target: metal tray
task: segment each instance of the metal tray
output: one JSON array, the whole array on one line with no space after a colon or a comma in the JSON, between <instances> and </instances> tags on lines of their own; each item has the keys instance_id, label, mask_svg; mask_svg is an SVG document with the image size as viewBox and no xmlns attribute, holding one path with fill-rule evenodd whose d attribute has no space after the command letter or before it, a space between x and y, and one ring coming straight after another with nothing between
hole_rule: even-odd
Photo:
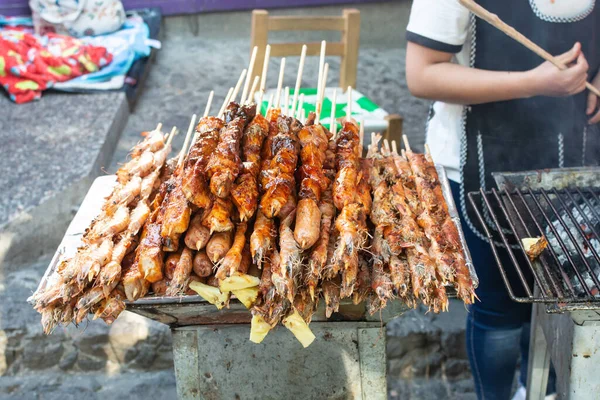
<instances>
[{"instance_id":1,"label":"metal tray","mask_svg":"<svg viewBox=\"0 0 600 400\"><path fill-rule=\"evenodd\" d=\"M199 296L160 297L145 297L133 302L127 302L127 310L172 326L180 326L213 324L250 323L251 316L241 303L233 298L228 309L218 310ZM56 269L60 262L73 256L81 244L81 237L91 222L100 212L104 199L110 195L116 182L116 177L112 175L98 177L92 184L77 213L69 226L36 291L43 291L45 287L54 283L58 277ZM342 301L339 312L334 314L329 320L325 318L324 302L320 301L320 306L313 318L314 321L380 321L386 322L408 309L401 301L396 300L389 303L382 313L370 317L366 310L366 304L353 305L350 301ZM444 196L447 201L450 215L457 227L465 253L465 260L470 271L474 286L478 287L478 281L464 237L455 203L453 199L445 170L442 166L436 165ZM447 286L448 297L456 297L456 292L452 286Z\"/></svg>"}]
</instances>

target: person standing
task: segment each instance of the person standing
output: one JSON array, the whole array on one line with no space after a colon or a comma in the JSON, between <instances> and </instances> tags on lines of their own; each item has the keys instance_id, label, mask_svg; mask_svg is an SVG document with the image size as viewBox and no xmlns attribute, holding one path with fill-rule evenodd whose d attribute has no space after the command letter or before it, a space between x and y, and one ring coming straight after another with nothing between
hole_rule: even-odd
<instances>
[{"instance_id":1,"label":"person standing","mask_svg":"<svg viewBox=\"0 0 600 400\"><path fill-rule=\"evenodd\" d=\"M433 100L427 124L426 139L435 160L446 167L455 199L461 211L461 222L480 282L476 293L480 300L470 307L466 333L468 354L478 399L509 399L517 361L521 355L520 388L514 398L524 398L526 381L531 305L513 302L507 292L490 248L465 200L467 192L494 188L491 171L515 171L595 165L600 161L599 98L584 88L587 79L600 89L600 11L593 0L477 0L480 4L569 66L563 72L548 62L541 62L538 56L484 21L478 19L455 0L414 0L407 30L406 76L409 90L417 97ZM510 276L511 281L516 282L516 276Z\"/></svg>"}]
</instances>

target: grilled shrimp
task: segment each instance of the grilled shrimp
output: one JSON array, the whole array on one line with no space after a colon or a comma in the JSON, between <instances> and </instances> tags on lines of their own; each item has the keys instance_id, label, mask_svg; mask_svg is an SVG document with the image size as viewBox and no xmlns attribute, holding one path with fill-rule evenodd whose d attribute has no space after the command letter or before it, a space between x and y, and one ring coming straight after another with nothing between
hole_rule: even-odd
<instances>
[{"instance_id":1,"label":"grilled shrimp","mask_svg":"<svg viewBox=\"0 0 600 400\"><path fill-rule=\"evenodd\" d=\"M111 294L108 298L104 300L94 315L94 319L101 318L107 325L111 325L125 309L125 305L124 301L125 297L125 293L118 287L113 290Z\"/></svg>"},{"instance_id":2,"label":"grilled shrimp","mask_svg":"<svg viewBox=\"0 0 600 400\"><path fill-rule=\"evenodd\" d=\"M175 270L173 273L173 277L167 290L167 296L176 296L182 294L187 288L190 275L192 271L193 258L192 254L192 250L184 246L179 261Z\"/></svg>"},{"instance_id":3,"label":"grilled shrimp","mask_svg":"<svg viewBox=\"0 0 600 400\"><path fill-rule=\"evenodd\" d=\"M120 205L110 219L99 221L94 225L93 229L84 236L84 241L88 243L92 243L102 238L110 237L123 231L128 227L130 219L130 213L128 207L125 205Z\"/></svg>"},{"instance_id":4,"label":"grilled shrimp","mask_svg":"<svg viewBox=\"0 0 600 400\"><path fill-rule=\"evenodd\" d=\"M327 262L327 253L333 219L335 214L335 210L331 201L331 193L329 190L329 196L325 193L321 202L320 208L321 212L321 230L319 238L314 247L310 255L309 264L309 270L306 277L305 282L308 287L310 296L314 299L316 286L323 273L324 268Z\"/></svg>"},{"instance_id":5,"label":"grilled shrimp","mask_svg":"<svg viewBox=\"0 0 600 400\"><path fill-rule=\"evenodd\" d=\"M281 222L280 229L280 258L281 260L280 271L284 286L282 287L280 282L276 287L279 294L287 297L290 302L293 302L296 292L297 285L301 272L301 254L300 249L294 238L291 226L295 217L295 211L293 211Z\"/></svg>"},{"instance_id":6,"label":"grilled shrimp","mask_svg":"<svg viewBox=\"0 0 600 400\"><path fill-rule=\"evenodd\" d=\"M77 302L75 309L77 310L75 320L77 324L81 323L88 313L93 306L101 301L105 298L104 288L97 286L91 289L82 295ZM118 282L113 282L110 288L109 293L117 286Z\"/></svg>"},{"instance_id":7,"label":"grilled shrimp","mask_svg":"<svg viewBox=\"0 0 600 400\"><path fill-rule=\"evenodd\" d=\"M276 235L275 224L274 220L268 218L259 210L257 213L253 231L250 238L250 249L253 260L253 262L260 267L267 254L273 246L274 240Z\"/></svg>"},{"instance_id":8,"label":"grilled shrimp","mask_svg":"<svg viewBox=\"0 0 600 400\"><path fill-rule=\"evenodd\" d=\"M333 313L339 311L340 299L340 292L341 280L339 276L332 280L326 280L322 282L322 286L323 294L326 306L326 317L330 318Z\"/></svg>"},{"instance_id":9,"label":"grilled shrimp","mask_svg":"<svg viewBox=\"0 0 600 400\"><path fill-rule=\"evenodd\" d=\"M144 151L139 157L133 159L119 169L116 173L119 183L125 184L133 177L137 175L142 177L146 175L152 168L155 164L154 159L154 154L150 151Z\"/></svg>"},{"instance_id":10,"label":"grilled shrimp","mask_svg":"<svg viewBox=\"0 0 600 400\"><path fill-rule=\"evenodd\" d=\"M164 136L161 132L157 131L151 131L145 138L144 140L139 143L131 150L130 154L133 158L137 158L147 150L155 152L163 148L165 144L165 140Z\"/></svg>"},{"instance_id":11,"label":"grilled shrimp","mask_svg":"<svg viewBox=\"0 0 600 400\"><path fill-rule=\"evenodd\" d=\"M128 182L122 187L115 191L103 208L108 216L112 216L116 210L120 205L128 205L134 198L140 194L142 185L142 180L139 176L135 176Z\"/></svg>"},{"instance_id":12,"label":"grilled shrimp","mask_svg":"<svg viewBox=\"0 0 600 400\"><path fill-rule=\"evenodd\" d=\"M242 252L246 242L246 238L245 234L247 229L247 223L242 222L237 225L233 243L232 245L223 259L219 261L218 266L219 267L215 275L218 279L222 280L229 276L233 275L238 269L242 259Z\"/></svg>"},{"instance_id":13,"label":"grilled shrimp","mask_svg":"<svg viewBox=\"0 0 600 400\"><path fill-rule=\"evenodd\" d=\"M409 306L413 304L413 297L411 291L411 279L410 268L406 259L404 256L395 256L395 255L390 258L389 266L390 272L390 276L394 289L395 294L403 300Z\"/></svg>"},{"instance_id":14,"label":"grilled shrimp","mask_svg":"<svg viewBox=\"0 0 600 400\"><path fill-rule=\"evenodd\" d=\"M132 211L130 215L130 220L128 226L128 230L131 235L136 235L143 226L147 219L150 214L150 208L147 203L147 202L142 200L137 203L136 207Z\"/></svg>"},{"instance_id":15,"label":"grilled shrimp","mask_svg":"<svg viewBox=\"0 0 600 400\"><path fill-rule=\"evenodd\" d=\"M210 211L206 212L203 218L203 225L209 228L211 236L215 232L224 232L233 230L234 226L233 222L231 220L231 214L233 210L233 204L229 198L224 199L216 198L213 202Z\"/></svg>"},{"instance_id":16,"label":"grilled shrimp","mask_svg":"<svg viewBox=\"0 0 600 400\"><path fill-rule=\"evenodd\" d=\"M138 267L144 279L145 279L152 283L163 279L162 269L163 265L163 261L162 238L160 234L161 228L160 224L151 223L145 225L141 237L140 243L136 252L136 259ZM131 298L128 294L127 299ZM128 292L126 289L126 295Z\"/></svg>"},{"instance_id":17,"label":"grilled shrimp","mask_svg":"<svg viewBox=\"0 0 600 400\"><path fill-rule=\"evenodd\" d=\"M90 251L89 256L85 263L82 266L77 277L77 281L80 288L84 287L88 281L90 282L97 276L101 269L111 258L114 245L112 239L106 239L97 247Z\"/></svg>"},{"instance_id":18,"label":"grilled shrimp","mask_svg":"<svg viewBox=\"0 0 600 400\"><path fill-rule=\"evenodd\" d=\"M353 297L353 304L359 304L367 299L367 298L371 292L371 271L368 263L363 254L359 259L359 270L357 278L356 287L352 295Z\"/></svg>"},{"instance_id":19,"label":"grilled shrimp","mask_svg":"<svg viewBox=\"0 0 600 400\"><path fill-rule=\"evenodd\" d=\"M132 302L146 295L149 289L151 283L144 278L139 269L137 264L135 262L131 267L124 270L123 276L121 281L123 285L125 294L128 301Z\"/></svg>"}]
</instances>

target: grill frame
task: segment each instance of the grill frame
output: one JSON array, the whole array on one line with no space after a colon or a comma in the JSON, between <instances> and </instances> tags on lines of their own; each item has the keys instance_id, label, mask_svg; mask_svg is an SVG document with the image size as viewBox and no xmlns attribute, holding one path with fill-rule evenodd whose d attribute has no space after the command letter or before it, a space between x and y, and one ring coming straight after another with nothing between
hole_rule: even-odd
<instances>
[{"instance_id":1,"label":"grill frame","mask_svg":"<svg viewBox=\"0 0 600 400\"><path fill-rule=\"evenodd\" d=\"M589 241L593 239L600 241L599 230L591 220L596 220L596 225L600 224L600 168L572 168L558 170L528 171L520 173L493 173L499 188L468 193L469 201L490 245L501 275L511 299L521 303L542 303L553 306L548 307L548 312L562 312L568 310L600 309L600 299L593 287L600 290L600 253ZM550 244L535 261L529 261L520 239L542 235L549 239ZM518 282L511 283L509 277L510 268L515 272L524 295L516 294ZM509 266L500 256L501 247L508 251ZM524 277L527 272L533 274L533 284L528 283ZM582 290L579 294L572 282L577 282ZM583 276L587 273L592 286L588 285ZM559 262L559 254L566 258L566 262ZM560 237L559 227L564 233L564 239ZM535 293L534 285L541 289ZM569 248L575 249L575 253L569 252ZM557 247L552 245L551 237ZM585 228L579 223L585 223ZM575 215L575 210L580 220Z\"/></svg>"}]
</instances>

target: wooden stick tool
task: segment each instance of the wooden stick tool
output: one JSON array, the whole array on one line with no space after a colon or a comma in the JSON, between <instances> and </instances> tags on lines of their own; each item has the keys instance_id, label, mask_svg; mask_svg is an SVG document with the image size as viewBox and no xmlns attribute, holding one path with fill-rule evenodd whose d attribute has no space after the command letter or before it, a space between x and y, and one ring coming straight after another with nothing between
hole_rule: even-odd
<instances>
[{"instance_id":1,"label":"wooden stick tool","mask_svg":"<svg viewBox=\"0 0 600 400\"><path fill-rule=\"evenodd\" d=\"M478 17L482 19L498 29L535 53L545 60L551 63L561 70L565 70L569 67L563 63L519 32L514 28L502 21L497 15L490 12L478 4L473 0L458 0L462 5ZM595 94L600 97L600 90L588 82L586 82L586 88Z\"/></svg>"}]
</instances>

